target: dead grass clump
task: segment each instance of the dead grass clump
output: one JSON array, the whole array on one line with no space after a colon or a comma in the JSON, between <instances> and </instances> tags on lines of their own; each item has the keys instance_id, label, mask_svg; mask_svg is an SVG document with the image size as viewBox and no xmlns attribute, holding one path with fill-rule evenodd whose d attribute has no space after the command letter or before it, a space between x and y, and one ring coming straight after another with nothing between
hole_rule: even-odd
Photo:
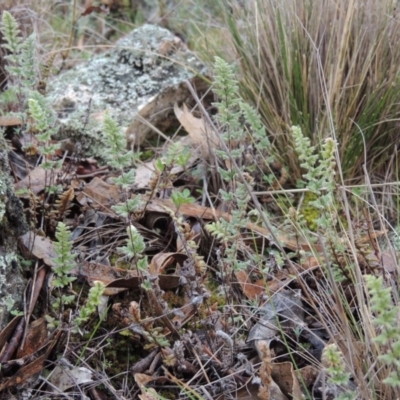
<instances>
[{"instance_id":1,"label":"dead grass clump","mask_svg":"<svg viewBox=\"0 0 400 400\"><path fill-rule=\"evenodd\" d=\"M334 135L338 141L343 170L347 178L360 177L366 156L370 173L382 172L394 153L399 114L398 102L400 97L399 85L400 25L398 21L398 13L392 1L296 0L257 0L253 2L225 1L225 16L232 44L241 71L241 89L246 98L258 108L269 134L281 151L282 157L297 178L301 177L298 163L292 152L293 146L289 127L298 124L314 144L321 143L321 139Z\"/></svg>"}]
</instances>

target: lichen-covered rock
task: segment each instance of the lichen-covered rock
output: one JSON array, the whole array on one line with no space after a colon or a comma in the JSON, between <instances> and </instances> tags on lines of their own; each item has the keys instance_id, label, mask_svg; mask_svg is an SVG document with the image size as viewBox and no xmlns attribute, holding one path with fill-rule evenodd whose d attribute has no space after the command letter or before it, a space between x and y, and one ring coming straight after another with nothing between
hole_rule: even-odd
<instances>
[{"instance_id":1,"label":"lichen-covered rock","mask_svg":"<svg viewBox=\"0 0 400 400\"><path fill-rule=\"evenodd\" d=\"M176 120L173 113L173 103L186 101L191 98L186 81L190 81L201 92L207 89L207 84L199 77L206 72L204 67L186 47L180 39L166 29L151 25L144 25L118 41L113 49L104 54L95 56L90 60L58 76L49 83L47 95L59 115L61 126L61 137L71 139L83 147L83 153L100 157L103 151L101 138L102 122L105 112L109 112L112 117L116 119L122 128L126 130L129 141L141 144L153 129L142 120L144 120L164 131Z\"/></svg>"},{"instance_id":2,"label":"lichen-covered rock","mask_svg":"<svg viewBox=\"0 0 400 400\"><path fill-rule=\"evenodd\" d=\"M0 132L0 332L8 321L9 311L17 309L22 310L22 297L25 286L25 282L21 275L16 255L18 238L26 232L28 228L25 219L22 205L14 193L12 181L9 174L9 168L6 143Z\"/></svg>"}]
</instances>

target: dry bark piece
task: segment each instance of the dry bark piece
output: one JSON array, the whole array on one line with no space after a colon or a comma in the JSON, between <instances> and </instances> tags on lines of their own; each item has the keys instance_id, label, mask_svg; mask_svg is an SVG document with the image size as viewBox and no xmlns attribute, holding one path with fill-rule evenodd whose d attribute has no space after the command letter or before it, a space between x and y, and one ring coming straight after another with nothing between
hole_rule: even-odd
<instances>
[{"instance_id":1,"label":"dry bark piece","mask_svg":"<svg viewBox=\"0 0 400 400\"><path fill-rule=\"evenodd\" d=\"M33 361L19 369L12 377L5 378L0 380L0 392L5 389L24 384L31 379L36 379L37 374L38 374L43 370L45 361L47 360L49 355L53 349L57 342L61 334L61 331L59 331L48 346L44 354L40 356Z\"/></svg>"},{"instance_id":2,"label":"dry bark piece","mask_svg":"<svg viewBox=\"0 0 400 400\"><path fill-rule=\"evenodd\" d=\"M2 115L4 116L0 116L0 126L3 127L18 126L23 124L23 122L21 118L19 117L7 115Z\"/></svg>"},{"instance_id":3,"label":"dry bark piece","mask_svg":"<svg viewBox=\"0 0 400 400\"><path fill-rule=\"evenodd\" d=\"M13 318L1 332L0 335L0 355L1 355L3 347L8 343L10 339L22 316L17 316Z\"/></svg>"},{"instance_id":4,"label":"dry bark piece","mask_svg":"<svg viewBox=\"0 0 400 400\"><path fill-rule=\"evenodd\" d=\"M25 341L24 347L19 346L17 353L17 358L21 358L27 355L32 354L44 345L48 340L47 325L44 317L32 322L29 327Z\"/></svg>"}]
</instances>

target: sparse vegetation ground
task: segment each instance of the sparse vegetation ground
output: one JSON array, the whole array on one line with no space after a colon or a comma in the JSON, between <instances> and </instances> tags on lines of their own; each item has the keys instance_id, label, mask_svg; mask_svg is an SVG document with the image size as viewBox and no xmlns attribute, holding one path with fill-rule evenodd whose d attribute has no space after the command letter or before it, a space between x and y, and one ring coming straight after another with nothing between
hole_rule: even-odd
<instances>
[{"instance_id":1,"label":"sparse vegetation ground","mask_svg":"<svg viewBox=\"0 0 400 400\"><path fill-rule=\"evenodd\" d=\"M0 389L4 398L177 399L399 399L400 393L399 266L398 204L399 200L398 163L400 16L392 0L328 0L180 1L159 0L149 12L145 2L118 1L98 3L10 4L2 8L2 65L4 72L0 118L16 182L22 179L17 160L23 160L26 173L43 170L40 191L30 183L18 192L31 232L21 240L21 267L24 275L32 280L24 310L12 310L17 318L0 334L1 364ZM176 104L175 115L191 139L202 129L193 147L174 136L174 141L129 151L124 133L111 117L104 118L102 139L109 150L103 158L108 168L60 150L60 143L54 140L58 120L46 97L46 80L104 48L139 24L149 19L178 33L210 68L214 103L207 109L198 98L195 111ZM143 190L134 186L138 170L151 157L155 171ZM8 117L16 118L12 126L5 126ZM96 179L108 184L100 190Z\"/></svg>"}]
</instances>

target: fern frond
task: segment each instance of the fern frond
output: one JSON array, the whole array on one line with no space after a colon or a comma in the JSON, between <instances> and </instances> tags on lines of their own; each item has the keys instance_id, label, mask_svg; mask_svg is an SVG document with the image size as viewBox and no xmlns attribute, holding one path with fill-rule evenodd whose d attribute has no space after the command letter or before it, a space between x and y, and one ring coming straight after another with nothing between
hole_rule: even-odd
<instances>
[{"instance_id":1,"label":"fern frond","mask_svg":"<svg viewBox=\"0 0 400 400\"><path fill-rule=\"evenodd\" d=\"M37 79L38 74L37 61L38 59L36 51L36 34L32 34L21 44L20 63L21 74L24 79L24 86L31 89L35 86Z\"/></svg>"},{"instance_id":2,"label":"fern frond","mask_svg":"<svg viewBox=\"0 0 400 400\"><path fill-rule=\"evenodd\" d=\"M95 281L93 287L89 291L88 299L86 303L80 310L79 316L74 321L77 326L78 326L85 322L89 319L90 315L96 311L96 307L101 303L101 297L104 293L105 287L104 283L99 281Z\"/></svg>"},{"instance_id":3,"label":"fern frond","mask_svg":"<svg viewBox=\"0 0 400 400\"><path fill-rule=\"evenodd\" d=\"M48 99L37 91L34 90L29 92L29 98L34 99L38 104L40 106L46 117L47 123L49 127L51 127L55 126L57 121L57 117L56 113L53 108L50 104ZM55 134L55 131L52 131L51 134Z\"/></svg>"},{"instance_id":4,"label":"fern frond","mask_svg":"<svg viewBox=\"0 0 400 400\"><path fill-rule=\"evenodd\" d=\"M74 188L72 186L71 188L62 193L56 201L55 203L55 207L50 213L50 218L55 218L62 219L67 213L71 206L71 203L75 196Z\"/></svg>"},{"instance_id":5,"label":"fern frond","mask_svg":"<svg viewBox=\"0 0 400 400\"><path fill-rule=\"evenodd\" d=\"M44 97L37 92L33 91L32 96L28 101L29 111L31 117L34 123L34 127L37 133L36 137L40 145L38 148L40 154L44 156L46 162L42 163L42 168L49 169L59 168L56 163L52 160L55 153L60 147L60 143L51 143L51 136L56 133L56 127L54 123L54 114Z\"/></svg>"},{"instance_id":6,"label":"fern frond","mask_svg":"<svg viewBox=\"0 0 400 400\"><path fill-rule=\"evenodd\" d=\"M54 243L54 249L57 255L54 261L56 265L53 269L55 273L56 277L53 282L54 287L58 287L61 288L66 286L77 278L69 276L69 274L75 266L75 258L72 253L72 244L70 240L71 234L65 223L59 222L56 229L56 237L58 242Z\"/></svg>"},{"instance_id":7,"label":"fern frond","mask_svg":"<svg viewBox=\"0 0 400 400\"><path fill-rule=\"evenodd\" d=\"M29 110L30 114L34 121L36 130L42 133L43 136L43 134L48 132L49 127L45 112L44 111L40 104L34 99L29 99L28 102ZM50 135L46 136L47 137L42 137L40 141L43 142L50 140Z\"/></svg>"},{"instance_id":8,"label":"fern frond","mask_svg":"<svg viewBox=\"0 0 400 400\"><path fill-rule=\"evenodd\" d=\"M45 95L47 86L47 82L51 72L52 66L53 68L54 61L58 53L55 52L48 57L45 63L40 66L41 76L41 77L38 83L38 91L43 95Z\"/></svg>"},{"instance_id":9,"label":"fern frond","mask_svg":"<svg viewBox=\"0 0 400 400\"><path fill-rule=\"evenodd\" d=\"M107 114L106 115L104 121L103 127L104 131L103 134L105 140L106 146L109 150L105 156L109 165L113 168L122 169L131 165L132 163L132 152L126 152L127 145L127 141L125 135L116 121Z\"/></svg>"},{"instance_id":10,"label":"fern frond","mask_svg":"<svg viewBox=\"0 0 400 400\"><path fill-rule=\"evenodd\" d=\"M15 19L12 14L7 11L3 11L2 19L0 29L4 36L6 43L1 45L5 48L8 49L11 53L15 54L19 52L20 50L22 39L20 35L20 32L17 21Z\"/></svg>"},{"instance_id":11,"label":"fern frond","mask_svg":"<svg viewBox=\"0 0 400 400\"><path fill-rule=\"evenodd\" d=\"M214 89L215 93L220 97L220 101L231 101L239 98L239 88L238 84L233 68L224 60L218 57L215 57L215 62L214 66L215 72L215 84Z\"/></svg>"},{"instance_id":12,"label":"fern frond","mask_svg":"<svg viewBox=\"0 0 400 400\"><path fill-rule=\"evenodd\" d=\"M241 98L240 98L238 82L237 82L233 68L229 64L219 57L216 57L214 66L215 70L215 83L214 90L218 97L218 102L214 104L218 109L217 118L221 125L221 126L226 128L226 133L222 134L223 140L228 144L236 141L240 141L243 137L243 129L240 120L241 115L240 104Z\"/></svg>"},{"instance_id":13,"label":"fern frond","mask_svg":"<svg viewBox=\"0 0 400 400\"><path fill-rule=\"evenodd\" d=\"M16 91L25 98L29 96L28 93L34 91L34 87L38 74L38 58L36 52L36 38L35 34L31 34L26 40L23 39L17 23L14 17L9 12L4 11L0 25L0 29L4 36L5 43L1 45L8 50L10 54L6 55L7 64L5 68L11 78L8 86Z\"/></svg>"}]
</instances>

